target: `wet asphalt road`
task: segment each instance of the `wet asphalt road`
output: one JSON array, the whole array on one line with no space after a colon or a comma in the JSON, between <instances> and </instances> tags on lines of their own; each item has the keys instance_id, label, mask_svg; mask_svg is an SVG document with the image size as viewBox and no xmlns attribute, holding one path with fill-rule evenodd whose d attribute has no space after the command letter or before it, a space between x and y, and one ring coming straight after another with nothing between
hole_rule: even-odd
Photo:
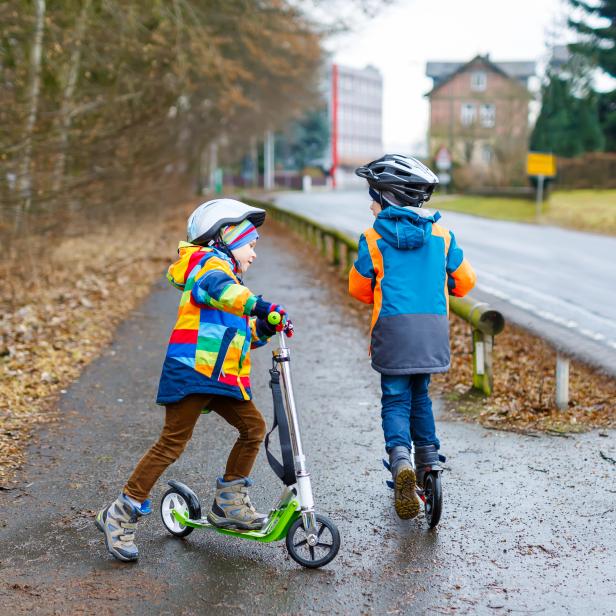
<instances>
[{"instance_id":1,"label":"wet asphalt road","mask_svg":"<svg viewBox=\"0 0 616 616\"><path fill-rule=\"evenodd\" d=\"M492 220L447 211L447 197L437 198L428 205L443 212L442 225L453 230L458 241L478 273L478 284L473 296L492 305L503 312L507 318L546 338L558 348L616 376L616 270L612 258L616 251L616 238L552 227ZM275 198L279 205L301 213L356 237L374 222L368 207L370 199L364 190L307 193L280 193ZM583 203L579 214L583 217Z\"/></svg>"},{"instance_id":2,"label":"wet asphalt road","mask_svg":"<svg viewBox=\"0 0 616 616\"><path fill-rule=\"evenodd\" d=\"M380 460L382 456L377 377L368 364L364 326L346 312L339 289L331 289L331 277L305 248L294 250L289 239L271 236L271 230L258 244L259 259L245 282L267 299L284 303L295 320L297 334L292 340L292 372L318 510L329 515L339 526L343 543L337 559L323 570L305 571L288 557L283 543L262 545L197 530L185 540L174 539L163 529L157 510L139 526L138 541L142 557L138 564L123 564L108 556L93 522L93 512L114 498L134 464L156 438L163 420L161 410L153 403L166 340L173 321L179 294L161 283L118 330L114 341L61 399L61 422L41 435L40 444L31 451L22 489L0 493L0 614L290 614L294 613L383 614L616 614L616 466L600 457L600 453L616 459L616 432L594 433L569 438L531 437L493 431L441 417L438 430L448 462L444 478L445 510L439 529L430 532L422 519L404 522L396 518ZM190 484L207 507L235 435L217 416L203 416L184 456L164 475ZM281 489L261 452L254 473L253 502L267 510ZM267 347L254 353L253 384L257 403L271 422L271 404L267 378L270 356ZM166 486L162 479L153 492L155 509Z\"/></svg>"}]
</instances>

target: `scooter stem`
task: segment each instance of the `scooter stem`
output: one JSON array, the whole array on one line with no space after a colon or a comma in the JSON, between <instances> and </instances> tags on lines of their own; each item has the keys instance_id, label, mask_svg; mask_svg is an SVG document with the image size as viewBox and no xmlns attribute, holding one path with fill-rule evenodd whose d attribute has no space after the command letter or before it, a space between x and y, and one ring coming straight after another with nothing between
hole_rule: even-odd
<instances>
[{"instance_id":1,"label":"scooter stem","mask_svg":"<svg viewBox=\"0 0 616 616\"><path fill-rule=\"evenodd\" d=\"M284 332L278 332L278 336L280 345L279 352L275 353L281 370L286 412L287 412L294 459L299 499L303 512L314 513L314 501L311 486L310 475L307 471L306 462L301 440L297 410L295 404L290 368L290 350L286 343Z\"/></svg>"}]
</instances>

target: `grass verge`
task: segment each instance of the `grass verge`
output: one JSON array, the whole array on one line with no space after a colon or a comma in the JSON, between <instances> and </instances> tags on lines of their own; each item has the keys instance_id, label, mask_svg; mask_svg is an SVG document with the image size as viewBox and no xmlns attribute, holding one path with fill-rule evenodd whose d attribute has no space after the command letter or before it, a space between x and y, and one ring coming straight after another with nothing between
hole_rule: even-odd
<instances>
[{"instance_id":1,"label":"grass verge","mask_svg":"<svg viewBox=\"0 0 616 616\"><path fill-rule=\"evenodd\" d=\"M571 191L557 191L551 194L548 201L544 205L540 222L573 229L606 234L616 235L616 190L575 190ZM440 199L435 197L433 204L434 208L501 220L532 223L536 222L536 207L533 201L521 199L462 195L454 195Z\"/></svg>"}]
</instances>

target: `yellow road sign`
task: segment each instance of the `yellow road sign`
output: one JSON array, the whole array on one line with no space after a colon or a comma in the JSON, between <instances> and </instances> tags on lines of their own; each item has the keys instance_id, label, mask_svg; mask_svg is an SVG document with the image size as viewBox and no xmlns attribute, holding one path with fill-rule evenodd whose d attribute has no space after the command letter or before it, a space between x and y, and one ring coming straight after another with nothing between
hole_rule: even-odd
<instances>
[{"instance_id":1,"label":"yellow road sign","mask_svg":"<svg viewBox=\"0 0 616 616\"><path fill-rule=\"evenodd\" d=\"M535 176L554 177L556 174L556 157L552 154L529 152L527 155L527 174L531 176Z\"/></svg>"}]
</instances>

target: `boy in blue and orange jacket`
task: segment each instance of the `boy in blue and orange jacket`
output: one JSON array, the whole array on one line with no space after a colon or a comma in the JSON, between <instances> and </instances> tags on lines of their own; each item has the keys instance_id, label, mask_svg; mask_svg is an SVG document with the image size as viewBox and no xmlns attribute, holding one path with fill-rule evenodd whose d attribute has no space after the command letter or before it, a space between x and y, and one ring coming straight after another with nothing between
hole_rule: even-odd
<instances>
[{"instance_id":1,"label":"boy in blue and orange jacket","mask_svg":"<svg viewBox=\"0 0 616 616\"><path fill-rule=\"evenodd\" d=\"M356 174L367 179L372 202L371 209L376 219L373 226L360 237L357 258L349 274L349 292L355 298L373 306L370 350L373 368L381 374L382 400L382 425L394 484L396 513L403 519L414 518L419 512L416 484L422 486L426 470L438 464L440 443L437 437L429 392L430 374L448 371L450 364L448 295L463 297L473 288L477 277L451 232L437 223L441 215L421 209L438 183L436 176L416 159L398 155L387 155L356 170ZM410 461L411 444L414 444L415 469Z\"/></svg>"}]
</instances>

